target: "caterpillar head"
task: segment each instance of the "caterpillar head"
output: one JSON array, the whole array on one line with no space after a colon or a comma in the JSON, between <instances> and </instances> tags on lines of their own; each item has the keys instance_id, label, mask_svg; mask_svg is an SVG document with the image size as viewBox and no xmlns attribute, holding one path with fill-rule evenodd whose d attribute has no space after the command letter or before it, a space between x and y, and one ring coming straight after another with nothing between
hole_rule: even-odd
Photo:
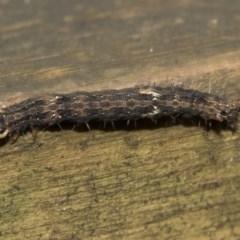
<instances>
[{"instance_id":1,"label":"caterpillar head","mask_svg":"<svg viewBox=\"0 0 240 240\"><path fill-rule=\"evenodd\" d=\"M8 134L9 133L9 129L8 129L3 115L0 113L0 139L1 139L5 138Z\"/></svg>"}]
</instances>

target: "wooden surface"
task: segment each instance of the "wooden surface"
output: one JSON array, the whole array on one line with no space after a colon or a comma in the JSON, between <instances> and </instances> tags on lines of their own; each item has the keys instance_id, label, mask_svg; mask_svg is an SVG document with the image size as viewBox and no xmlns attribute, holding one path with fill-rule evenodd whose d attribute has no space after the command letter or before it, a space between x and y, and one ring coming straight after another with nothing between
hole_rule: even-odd
<instances>
[{"instance_id":1,"label":"wooden surface","mask_svg":"<svg viewBox=\"0 0 240 240\"><path fill-rule=\"evenodd\" d=\"M148 129L110 131L95 130L91 131L74 131L70 129L39 132L35 142L30 133L20 137L14 145L1 141L0 152L0 239L222 239L240 239L240 133L225 130L218 133L213 131L207 132L196 126L191 127L176 125L177 126ZM182 84L186 87L214 93L232 100L239 98L240 88L240 4L239 0L223 1L152 0L148 1L95 0L89 1L65 0L14 0L5 0L0 2L0 100L2 106L12 104L28 97L54 92L69 92L77 90L95 90L133 86L137 84L156 83L164 86L172 84Z\"/></svg>"}]
</instances>

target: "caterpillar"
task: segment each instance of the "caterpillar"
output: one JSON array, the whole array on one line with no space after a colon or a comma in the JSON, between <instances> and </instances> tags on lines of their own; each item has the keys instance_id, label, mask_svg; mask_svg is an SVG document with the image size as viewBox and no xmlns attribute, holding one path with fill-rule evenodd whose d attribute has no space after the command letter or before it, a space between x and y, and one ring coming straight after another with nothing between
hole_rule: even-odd
<instances>
[{"instance_id":1,"label":"caterpillar","mask_svg":"<svg viewBox=\"0 0 240 240\"><path fill-rule=\"evenodd\" d=\"M26 131L29 127L46 126L51 126L62 122L85 123L88 127L88 123L93 120L97 121L112 122L120 120L125 120L129 121L147 118L154 120L154 121L164 117L183 118L189 118L198 117L208 122L216 121L221 123L225 123L228 128L235 130L237 126L239 107L215 95L194 90L176 87L145 86L141 87L137 86L135 87L116 90L106 90L91 92L80 91L67 94L54 94L41 97L31 98L25 100L19 103L11 105L3 109L0 113L0 138L3 138Z\"/></svg>"}]
</instances>

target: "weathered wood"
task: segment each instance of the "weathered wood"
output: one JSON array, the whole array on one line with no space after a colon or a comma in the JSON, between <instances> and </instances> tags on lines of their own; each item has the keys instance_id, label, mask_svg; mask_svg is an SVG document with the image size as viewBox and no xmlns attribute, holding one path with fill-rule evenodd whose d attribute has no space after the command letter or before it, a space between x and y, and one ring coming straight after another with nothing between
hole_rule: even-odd
<instances>
[{"instance_id":1,"label":"weathered wood","mask_svg":"<svg viewBox=\"0 0 240 240\"><path fill-rule=\"evenodd\" d=\"M207 132L197 126L189 127L176 124L176 126L145 129L110 131L95 130L91 131L74 131L69 129L39 132L35 142L30 133L20 137L16 143L12 145L1 142L0 155L0 239L166 239L239 239L240 235L239 189L240 185L240 133L225 130L218 133L213 131ZM69 92L79 90L96 90L123 87L155 82L162 85L179 84L203 91L209 91L232 100L239 98L240 57L240 20L239 16L240 2L236 0L211 2L207 1L188 2L184 1L113 1L107 0L81 1L69 0L35 1L2 1L0 8L0 45L0 100L3 105L9 105L25 98L52 92Z\"/></svg>"}]
</instances>

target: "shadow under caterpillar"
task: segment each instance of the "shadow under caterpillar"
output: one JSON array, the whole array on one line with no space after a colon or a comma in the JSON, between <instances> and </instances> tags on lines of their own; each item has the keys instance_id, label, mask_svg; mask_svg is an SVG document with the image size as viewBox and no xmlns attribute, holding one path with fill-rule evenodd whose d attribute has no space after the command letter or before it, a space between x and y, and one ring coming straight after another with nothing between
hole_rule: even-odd
<instances>
[{"instance_id":1,"label":"shadow under caterpillar","mask_svg":"<svg viewBox=\"0 0 240 240\"><path fill-rule=\"evenodd\" d=\"M88 122L93 120L96 121L112 122L120 120L126 120L128 121L148 118L154 121L164 117L183 118L189 118L198 117L202 119L207 123L211 123L211 121L215 121L226 124L228 128L235 130L237 126L239 107L217 96L211 94L189 89L170 87L163 88L158 86L139 87L127 88L119 90L106 90L91 92L75 92L68 94L56 94L35 98L31 98L3 109L0 113L0 138L3 138L26 131L27 127L50 126L63 122L84 123L88 126Z\"/></svg>"}]
</instances>

